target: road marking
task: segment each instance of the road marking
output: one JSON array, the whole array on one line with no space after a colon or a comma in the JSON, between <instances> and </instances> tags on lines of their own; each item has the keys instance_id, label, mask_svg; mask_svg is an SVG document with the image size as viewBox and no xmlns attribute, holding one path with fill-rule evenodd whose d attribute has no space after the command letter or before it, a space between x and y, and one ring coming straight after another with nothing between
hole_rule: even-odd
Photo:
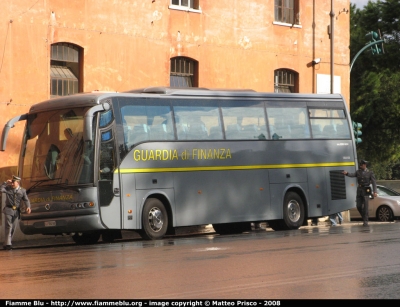
<instances>
[{"instance_id":1,"label":"road marking","mask_svg":"<svg viewBox=\"0 0 400 307\"><path fill-rule=\"evenodd\" d=\"M208 248L196 249L193 251L199 252L214 251L226 250L229 248L227 248L212 247Z\"/></svg>"}]
</instances>

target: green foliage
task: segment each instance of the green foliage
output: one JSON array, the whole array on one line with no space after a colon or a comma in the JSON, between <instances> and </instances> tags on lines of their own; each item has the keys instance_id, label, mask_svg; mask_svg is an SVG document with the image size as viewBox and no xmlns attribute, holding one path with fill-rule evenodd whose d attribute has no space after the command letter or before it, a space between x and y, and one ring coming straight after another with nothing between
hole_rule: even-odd
<instances>
[{"instance_id":1,"label":"green foliage","mask_svg":"<svg viewBox=\"0 0 400 307\"><path fill-rule=\"evenodd\" d=\"M351 5L351 36L350 40L351 56L355 56L359 50L363 48L368 41L366 34L379 29L387 41L384 45L385 54L381 55L374 55L366 50L359 56L354 64L351 74L351 84L350 89L351 104L350 108L353 121L362 123L363 142L357 146L358 156L372 162L373 169L378 179L400 179L400 127L398 123L400 116L400 28L399 20L400 14L400 2L396 0L387 0L383 2L378 0L377 2L369 2L367 6L360 10Z\"/></svg>"}]
</instances>

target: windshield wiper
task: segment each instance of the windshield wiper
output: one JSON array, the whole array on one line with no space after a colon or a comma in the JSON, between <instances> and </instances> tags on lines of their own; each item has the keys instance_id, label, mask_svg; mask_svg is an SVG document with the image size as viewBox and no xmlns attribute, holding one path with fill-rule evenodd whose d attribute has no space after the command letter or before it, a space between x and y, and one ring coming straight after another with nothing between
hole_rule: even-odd
<instances>
[{"instance_id":1,"label":"windshield wiper","mask_svg":"<svg viewBox=\"0 0 400 307\"><path fill-rule=\"evenodd\" d=\"M77 186L73 185L69 185L65 183L58 183L51 186L54 188L54 187L61 188L59 187L64 188L77 191L78 192L82 191L81 190L81 188Z\"/></svg>"},{"instance_id":2,"label":"windshield wiper","mask_svg":"<svg viewBox=\"0 0 400 307\"><path fill-rule=\"evenodd\" d=\"M45 180L40 180L36 182L28 189L27 188L27 193L28 193L35 188L41 184L45 182L51 181L55 179L47 179Z\"/></svg>"}]
</instances>

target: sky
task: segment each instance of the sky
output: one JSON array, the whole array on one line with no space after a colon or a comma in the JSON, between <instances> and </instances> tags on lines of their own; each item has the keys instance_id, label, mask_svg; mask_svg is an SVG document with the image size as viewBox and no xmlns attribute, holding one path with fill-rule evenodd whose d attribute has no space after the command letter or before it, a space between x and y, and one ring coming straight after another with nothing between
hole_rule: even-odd
<instances>
[{"instance_id":1,"label":"sky","mask_svg":"<svg viewBox=\"0 0 400 307\"><path fill-rule=\"evenodd\" d=\"M356 5L357 8L362 9L364 6L365 5L367 4L369 0L350 0L351 3ZM372 2L375 2L375 0L372 0Z\"/></svg>"}]
</instances>

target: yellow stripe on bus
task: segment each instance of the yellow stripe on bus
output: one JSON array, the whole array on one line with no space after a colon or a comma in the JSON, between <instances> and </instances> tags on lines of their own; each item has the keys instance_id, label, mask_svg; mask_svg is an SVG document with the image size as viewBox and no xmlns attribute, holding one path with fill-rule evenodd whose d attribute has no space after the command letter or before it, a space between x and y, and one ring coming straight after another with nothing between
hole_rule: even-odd
<instances>
[{"instance_id":1,"label":"yellow stripe on bus","mask_svg":"<svg viewBox=\"0 0 400 307\"><path fill-rule=\"evenodd\" d=\"M131 173L137 173L176 172L204 171L215 171L238 170L243 170L266 169L271 169L294 168L302 168L325 167L334 167L353 166L356 164L353 162L329 162L325 163L320 163L298 164L281 164L259 165L253 165L231 166L216 166L194 167L182 167L160 168L135 168L123 169L121 168L119 172L122 174ZM118 174L118 169L114 172Z\"/></svg>"}]
</instances>

